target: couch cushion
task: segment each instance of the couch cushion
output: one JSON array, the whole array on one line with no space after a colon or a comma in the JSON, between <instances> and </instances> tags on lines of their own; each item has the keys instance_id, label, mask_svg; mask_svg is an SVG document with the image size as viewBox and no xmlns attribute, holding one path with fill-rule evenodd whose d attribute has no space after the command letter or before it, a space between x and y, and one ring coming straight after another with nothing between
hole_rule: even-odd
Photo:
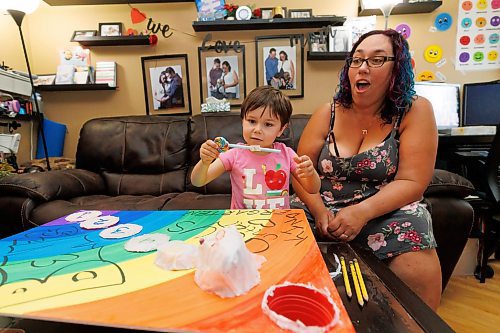
<instances>
[{"instance_id":1,"label":"couch cushion","mask_svg":"<svg viewBox=\"0 0 500 333\"><path fill-rule=\"evenodd\" d=\"M450 196L458 198L463 198L474 193L475 189L473 185L470 181L463 177L454 173L445 170L435 169L433 177L431 182L425 191L424 196L428 197L433 196Z\"/></svg>"},{"instance_id":2,"label":"couch cushion","mask_svg":"<svg viewBox=\"0 0 500 333\"><path fill-rule=\"evenodd\" d=\"M178 195L167 202L163 208L163 210L182 210L193 209L197 210L204 209L230 209L231 195L229 194L212 194L206 195L193 192L186 192Z\"/></svg>"},{"instance_id":3,"label":"couch cushion","mask_svg":"<svg viewBox=\"0 0 500 333\"><path fill-rule=\"evenodd\" d=\"M98 173L107 172L111 174L157 175L162 178L162 192L158 192L159 186L153 185L149 190L145 189L146 184L142 184L143 188L136 194L149 193L166 193L171 190L185 189L185 178L187 167L186 161L187 157L188 139L190 120L188 116L183 117L179 116L166 117L152 116L130 116L126 117L100 118L88 121L81 129L76 158L76 168L88 169ZM132 190L126 193L135 194ZM115 189L112 193L117 193Z\"/></svg>"}]
</instances>

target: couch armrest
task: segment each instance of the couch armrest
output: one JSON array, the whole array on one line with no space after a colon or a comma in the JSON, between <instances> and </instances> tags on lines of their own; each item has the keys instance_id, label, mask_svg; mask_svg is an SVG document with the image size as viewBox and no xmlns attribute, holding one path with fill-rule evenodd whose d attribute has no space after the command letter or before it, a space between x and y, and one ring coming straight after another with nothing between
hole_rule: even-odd
<instances>
[{"instance_id":1,"label":"couch armrest","mask_svg":"<svg viewBox=\"0 0 500 333\"><path fill-rule=\"evenodd\" d=\"M59 199L63 199L98 193L103 193L105 190L105 183L100 175L90 171L82 169L72 169L68 170L54 170L45 172L13 175L0 179L0 192L2 196L14 196L27 197L39 201L49 201Z\"/></svg>"},{"instance_id":2,"label":"couch armrest","mask_svg":"<svg viewBox=\"0 0 500 333\"><path fill-rule=\"evenodd\" d=\"M463 177L457 174L444 170L436 169L431 182L424 193L424 196L427 197L448 196L458 198L463 198L474 193L475 189L473 185L470 181Z\"/></svg>"}]
</instances>

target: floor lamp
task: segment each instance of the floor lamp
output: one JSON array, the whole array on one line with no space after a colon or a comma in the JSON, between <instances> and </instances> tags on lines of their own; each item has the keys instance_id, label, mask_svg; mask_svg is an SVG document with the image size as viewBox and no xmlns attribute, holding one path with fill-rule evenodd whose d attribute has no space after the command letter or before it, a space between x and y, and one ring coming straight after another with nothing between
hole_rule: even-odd
<instances>
[{"instance_id":1,"label":"floor lamp","mask_svg":"<svg viewBox=\"0 0 500 333\"><path fill-rule=\"evenodd\" d=\"M41 0L22 0L6 1L5 0L4 6L15 21L18 27L23 49L26 63L32 91L32 96L35 106L35 114L39 122L39 129L44 151L47 166L47 170L51 170L48 154L48 152L44 130L44 118L40 110L36 93L36 88L33 82L32 74L25 44L21 26L25 15L34 11L38 6Z\"/></svg>"},{"instance_id":2,"label":"floor lamp","mask_svg":"<svg viewBox=\"0 0 500 333\"><path fill-rule=\"evenodd\" d=\"M388 28L388 19L390 15L391 12L395 6L397 4L402 2L402 0L360 0L362 5L361 7L364 9L373 9L377 8L380 9L385 19L385 30L389 29Z\"/></svg>"}]
</instances>

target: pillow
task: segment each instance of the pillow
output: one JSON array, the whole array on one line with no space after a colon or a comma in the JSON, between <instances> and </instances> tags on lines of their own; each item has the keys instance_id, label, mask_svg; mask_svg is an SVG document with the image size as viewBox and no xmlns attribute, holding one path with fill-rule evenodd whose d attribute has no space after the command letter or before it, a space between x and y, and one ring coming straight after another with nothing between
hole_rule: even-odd
<instances>
[{"instance_id":1,"label":"pillow","mask_svg":"<svg viewBox=\"0 0 500 333\"><path fill-rule=\"evenodd\" d=\"M433 177L431 182L424 193L424 196L450 196L459 198L463 198L474 193L475 189L473 185L470 181L463 177L459 175L445 170L435 169Z\"/></svg>"}]
</instances>

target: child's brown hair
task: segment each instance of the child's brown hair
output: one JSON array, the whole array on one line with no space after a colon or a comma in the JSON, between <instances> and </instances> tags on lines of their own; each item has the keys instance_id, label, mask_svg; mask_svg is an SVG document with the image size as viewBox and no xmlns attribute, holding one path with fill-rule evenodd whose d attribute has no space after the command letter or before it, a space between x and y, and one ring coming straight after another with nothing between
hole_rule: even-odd
<instances>
[{"instance_id":1,"label":"child's brown hair","mask_svg":"<svg viewBox=\"0 0 500 333\"><path fill-rule=\"evenodd\" d=\"M261 86L252 90L244 100L241 109L241 118L245 119L247 113L254 110L262 107L265 111L268 107L271 114L280 120L281 127L285 126L289 122L293 109L289 98L279 90L271 86Z\"/></svg>"}]
</instances>

